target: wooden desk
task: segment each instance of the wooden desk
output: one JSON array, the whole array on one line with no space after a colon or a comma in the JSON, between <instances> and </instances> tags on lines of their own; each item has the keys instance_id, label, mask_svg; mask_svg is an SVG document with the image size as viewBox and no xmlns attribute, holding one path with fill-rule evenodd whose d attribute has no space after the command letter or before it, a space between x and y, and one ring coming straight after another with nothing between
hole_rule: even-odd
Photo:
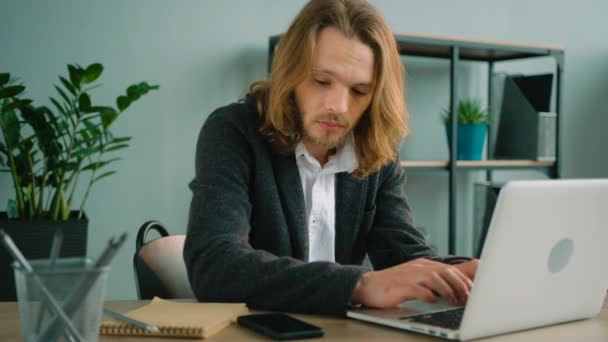
<instances>
[{"instance_id":1,"label":"wooden desk","mask_svg":"<svg viewBox=\"0 0 608 342\"><path fill-rule=\"evenodd\" d=\"M402 342L413 341L442 341L441 339L425 336L348 319L296 314L295 316L323 328L326 336L316 341L349 341L398 341ZM604 303L603 309L599 315L592 319L563 324L479 340L496 342L511 341L578 341L582 342L595 341L608 341L608 297ZM21 341L17 302L0 302L0 341L4 342L13 341ZM272 341L234 324L211 337L208 341ZM148 302L146 301L108 301L106 307L123 312L136 308ZM143 341L147 342L162 341L179 341L175 339L145 338L133 338L100 336L100 341Z\"/></svg>"}]
</instances>

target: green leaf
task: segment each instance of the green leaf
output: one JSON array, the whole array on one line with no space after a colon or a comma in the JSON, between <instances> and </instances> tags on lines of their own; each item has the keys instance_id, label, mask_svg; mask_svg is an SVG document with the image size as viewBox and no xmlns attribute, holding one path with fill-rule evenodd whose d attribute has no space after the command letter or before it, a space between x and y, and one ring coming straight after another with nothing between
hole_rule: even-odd
<instances>
[{"instance_id":1,"label":"green leaf","mask_svg":"<svg viewBox=\"0 0 608 342\"><path fill-rule=\"evenodd\" d=\"M159 89L159 85L150 85L146 82L140 82L137 86L141 95L143 95L147 93L148 91L153 90Z\"/></svg>"},{"instance_id":2,"label":"green leaf","mask_svg":"<svg viewBox=\"0 0 608 342\"><path fill-rule=\"evenodd\" d=\"M96 182L103 178L107 177L116 173L118 172L116 171L111 171L104 173L96 177L93 181L94 184Z\"/></svg>"},{"instance_id":3,"label":"green leaf","mask_svg":"<svg viewBox=\"0 0 608 342\"><path fill-rule=\"evenodd\" d=\"M57 134L57 138L61 137L61 136L65 135L69 132L69 128L66 121L59 121L58 122L54 122L50 123L55 130Z\"/></svg>"},{"instance_id":4,"label":"green leaf","mask_svg":"<svg viewBox=\"0 0 608 342\"><path fill-rule=\"evenodd\" d=\"M31 141L31 143L37 143L42 153L46 156L52 156L57 154L58 148L57 134L59 134L53 126L55 124L54 115L48 108L43 106L41 107L35 108L31 106L26 106L21 109L22 118L34 129L35 136Z\"/></svg>"},{"instance_id":5,"label":"green leaf","mask_svg":"<svg viewBox=\"0 0 608 342\"><path fill-rule=\"evenodd\" d=\"M104 150L104 152L109 152L125 148L129 146L129 144L120 144L111 147Z\"/></svg>"},{"instance_id":6,"label":"green leaf","mask_svg":"<svg viewBox=\"0 0 608 342\"><path fill-rule=\"evenodd\" d=\"M18 119L14 111L10 111L12 112L8 112L0 114L0 120L2 120L2 125L4 129L5 134L5 141L8 146L14 146L18 144L20 133L20 127Z\"/></svg>"},{"instance_id":7,"label":"green leaf","mask_svg":"<svg viewBox=\"0 0 608 342\"><path fill-rule=\"evenodd\" d=\"M2 86L7 83L10 79L10 74L8 73L0 73L0 86Z\"/></svg>"},{"instance_id":8,"label":"green leaf","mask_svg":"<svg viewBox=\"0 0 608 342\"><path fill-rule=\"evenodd\" d=\"M32 149L34 144L32 140L30 139L26 139L28 140L22 140L20 141L18 146L22 154L26 155L30 155L30 153Z\"/></svg>"},{"instance_id":9,"label":"green leaf","mask_svg":"<svg viewBox=\"0 0 608 342\"><path fill-rule=\"evenodd\" d=\"M129 141L133 138L129 137L119 137L117 138L113 138L110 143L120 143Z\"/></svg>"},{"instance_id":10,"label":"green leaf","mask_svg":"<svg viewBox=\"0 0 608 342\"><path fill-rule=\"evenodd\" d=\"M7 215L9 219L14 219L19 218L19 213L18 208L17 201L13 199L8 199L7 207L6 212L7 210Z\"/></svg>"},{"instance_id":11,"label":"green leaf","mask_svg":"<svg viewBox=\"0 0 608 342\"><path fill-rule=\"evenodd\" d=\"M107 129L113 122L116 118L117 118L118 114L114 109L110 108L106 110L105 110L100 113L101 118L104 129Z\"/></svg>"},{"instance_id":12,"label":"green leaf","mask_svg":"<svg viewBox=\"0 0 608 342\"><path fill-rule=\"evenodd\" d=\"M460 124L491 124L492 121L487 110L482 108L480 101L470 100L465 99L460 101L456 109L457 122ZM451 116L451 112L447 109L443 109L443 120L446 125L450 125Z\"/></svg>"},{"instance_id":13,"label":"green leaf","mask_svg":"<svg viewBox=\"0 0 608 342\"><path fill-rule=\"evenodd\" d=\"M63 77L59 77L62 83L67 90L74 96L78 95L77 94L76 91L74 87L68 80Z\"/></svg>"},{"instance_id":14,"label":"green leaf","mask_svg":"<svg viewBox=\"0 0 608 342\"><path fill-rule=\"evenodd\" d=\"M76 162L68 162L65 166L65 171L72 171L77 169L78 165Z\"/></svg>"},{"instance_id":15,"label":"green leaf","mask_svg":"<svg viewBox=\"0 0 608 342\"><path fill-rule=\"evenodd\" d=\"M82 120L87 120L92 121L92 120L96 121L98 120L94 120L100 115L97 113L85 113L87 114L83 114L81 117ZM101 122L97 125L101 127Z\"/></svg>"},{"instance_id":16,"label":"green leaf","mask_svg":"<svg viewBox=\"0 0 608 342\"><path fill-rule=\"evenodd\" d=\"M82 141L89 145L90 140L91 142L91 137L90 133L86 130L82 130L78 132L81 136L82 137Z\"/></svg>"},{"instance_id":17,"label":"green leaf","mask_svg":"<svg viewBox=\"0 0 608 342\"><path fill-rule=\"evenodd\" d=\"M84 148L76 150L72 153L75 158L86 157L90 156L96 153L98 149L95 147L91 147L93 148Z\"/></svg>"},{"instance_id":18,"label":"green leaf","mask_svg":"<svg viewBox=\"0 0 608 342\"><path fill-rule=\"evenodd\" d=\"M94 84L96 85L89 86L83 89L84 91L89 92L97 88L101 87L101 84Z\"/></svg>"},{"instance_id":19,"label":"green leaf","mask_svg":"<svg viewBox=\"0 0 608 342\"><path fill-rule=\"evenodd\" d=\"M98 169L110 163L118 160L122 160L122 158L113 158L106 161L94 162L87 165L80 170L84 170L82 171L89 170Z\"/></svg>"},{"instance_id":20,"label":"green leaf","mask_svg":"<svg viewBox=\"0 0 608 342\"><path fill-rule=\"evenodd\" d=\"M61 106L58 102L58 101L51 97L49 97L50 100L57 109L59 111L65 115L67 115L67 113L66 109Z\"/></svg>"},{"instance_id":21,"label":"green leaf","mask_svg":"<svg viewBox=\"0 0 608 342\"><path fill-rule=\"evenodd\" d=\"M125 96L119 96L116 100L117 108L118 106L119 111L123 111L130 105L131 101L131 100L129 97Z\"/></svg>"},{"instance_id":22,"label":"green leaf","mask_svg":"<svg viewBox=\"0 0 608 342\"><path fill-rule=\"evenodd\" d=\"M8 104L3 106L2 108L2 112L5 112L13 110L18 108L22 108L32 103L33 101L29 99L19 99L15 98L13 101Z\"/></svg>"},{"instance_id":23,"label":"green leaf","mask_svg":"<svg viewBox=\"0 0 608 342\"><path fill-rule=\"evenodd\" d=\"M91 106L84 112L87 113L99 113L106 110L111 109L112 109L111 107L99 106Z\"/></svg>"},{"instance_id":24,"label":"green leaf","mask_svg":"<svg viewBox=\"0 0 608 342\"><path fill-rule=\"evenodd\" d=\"M71 83L75 89L80 89L80 84L83 77L83 70L77 66L72 65L68 65L69 76Z\"/></svg>"},{"instance_id":25,"label":"green leaf","mask_svg":"<svg viewBox=\"0 0 608 342\"><path fill-rule=\"evenodd\" d=\"M79 108L81 111L86 113L91 107L91 101L89 95L86 93L82 93L79 98Z\"/></svg>"},{"instance_id":26,"label":"green leaf","mask_svg":"<svg viewBox=\"0 0 608 342\"><path fill-rule=\"evenodd\" d=\"M96 138L100 133L100 132L96 125L92 123L88 120L83 120L83 123L87 129L87 130L91 136L91 137Z\"/></svg>"},{"instance_id":27,"label":"green leaf","mask_svg":"<svg viewBox=\"0 0 608 342\"><path fill-rule=\"evenodd\" d=\"M89 65L84 72L83 76L82 77L82 82L85 84L91 83L98 79L98 78L101 74L103 70L103 66L102 65L98 63L94 63L94 64Z\"/></svg>"},{"instance_id":28,"label":"green leaf","mask_svg":"<svg viewBox=\"0 0 608 342\"><path fill-rule=\"evenodd\" d=\"M11 111L17 108L19 108L27 104L27 102L26 101L22 101L18 99L14 99L14 100L2 106L2 112L6 112Z\"/></svg>"},{"instance_id":29,"label":"green leaf","mask_svg":"<svg viewBox=\"0 0 608 342\"><path fill-rule=\"evenodd\" d=\"M139 89L137 85L132 85L127 88L127 96L132 100L137 100L140 96Z\"/></svg>"},{"instance_id":30,"label":"green leaf","mask_svg":"<svg viewBox=\"0 0 608 342\"><path fill-rule=\"evenodd\" d=\"M71 101L67 95L59 86L55 85L54 86L55 88L67 105L71 104Z\"/></svg>"},{"instance_id":31,"label":"green leaf","mask_svg":"<svg viewBox=\"0 0 608 342\"><path fill-rule=\"evenodd\" d=\"M11 86L0 89L0 98L14 97L15 96L21 93L25 90L25 86L16 85L18 86Z\"/></svg>"},{"instance_id":32,"label":"green leaf","mask_svg":"<svg viewBox=\"0 0 608 342\"><path fill-rule=\"evenodd\" d=\"M159 89L159 85L150 85L146 82L140 82L140 83L132 85L127 88L127 95L131 100L131 102L138 100L139 98L147 93L151 90Z\"/></svg>"}]
</instances>

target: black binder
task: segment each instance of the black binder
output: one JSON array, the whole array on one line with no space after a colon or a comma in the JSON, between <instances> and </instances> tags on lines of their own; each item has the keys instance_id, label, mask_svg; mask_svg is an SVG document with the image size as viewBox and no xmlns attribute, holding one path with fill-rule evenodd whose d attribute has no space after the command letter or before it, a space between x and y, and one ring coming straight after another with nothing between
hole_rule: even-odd
<instances>
[{"instance_id":1,"label":"black binder","mask_svg":"<svg viewBox=\"0 0 608 342\"><path fill-rule=\"evenodd\" d=\"M496 159L526 159L533 160L554 161L557 132L557 114L550 111L553 74L543 74L528 76L509 76L505 78L503 97L494 155Z\"/></svg>"}]
</instances>

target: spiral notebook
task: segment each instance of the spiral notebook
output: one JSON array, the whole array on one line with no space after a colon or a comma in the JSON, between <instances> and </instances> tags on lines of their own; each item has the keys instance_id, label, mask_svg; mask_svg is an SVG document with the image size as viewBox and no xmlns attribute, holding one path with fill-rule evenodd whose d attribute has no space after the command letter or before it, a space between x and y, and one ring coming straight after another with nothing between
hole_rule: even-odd
<instances>
[{"instance_id":1,"label":"spiral notebook","mask_svg":"<svg viewBox=\"0 0 608 342\"><path fill-rule=\"evenodd\" d=\"M248 312L248 308L242 303L200 303L168 301L155 297L149 304L124 314L129 317L158 327L160 332L150 332L115 319L104 320L100 326L100 335L132 336L168 337L202 339L206 338L218 332L236 320L237 316Z\"/></svg>"}]
</instances>

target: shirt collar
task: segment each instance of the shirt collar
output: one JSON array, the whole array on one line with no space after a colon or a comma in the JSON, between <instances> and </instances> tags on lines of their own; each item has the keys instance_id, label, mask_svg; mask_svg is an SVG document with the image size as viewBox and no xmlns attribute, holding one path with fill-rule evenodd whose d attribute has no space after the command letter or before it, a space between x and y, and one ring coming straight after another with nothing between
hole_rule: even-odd
<instances>
[{"instance_id":1,"label":"shirt collar","mask_svg":"<svg viewBox=\"0 0 608 342\"><path fill-rule=\"evenodd\" d=\"M358 168L358 163L354 141L354 136L351 132L342 145L338 146L335 154L330 157L328 163L323 167L330 167L334 169L336 173L341 172L352 172ZM301 140L296 146L295 153L296 159L303 156L310 160L316 160L308 151Z\"/></svg>"}]
</instances>

